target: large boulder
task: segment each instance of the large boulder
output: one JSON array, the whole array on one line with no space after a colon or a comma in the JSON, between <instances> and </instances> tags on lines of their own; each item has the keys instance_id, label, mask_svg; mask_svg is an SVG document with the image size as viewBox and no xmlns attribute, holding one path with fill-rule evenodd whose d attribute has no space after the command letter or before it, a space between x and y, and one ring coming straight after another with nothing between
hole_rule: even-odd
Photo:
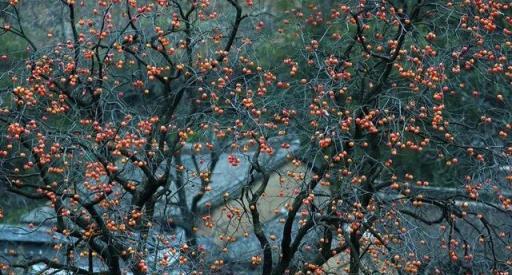
<instances>
[{"instance_id":1,"label":"large boulder","mask_svg":"<svg viewBox=\"0 0 512 275\"><path fill-rule=\"evenodd\" d=\"M56 219L56 215L54 209L48 206L43 206L34 209L27 213L21 216L21 223L27 224L42 225L42 224L47 225L55 223Z\"/></svg>"}]
</instances>

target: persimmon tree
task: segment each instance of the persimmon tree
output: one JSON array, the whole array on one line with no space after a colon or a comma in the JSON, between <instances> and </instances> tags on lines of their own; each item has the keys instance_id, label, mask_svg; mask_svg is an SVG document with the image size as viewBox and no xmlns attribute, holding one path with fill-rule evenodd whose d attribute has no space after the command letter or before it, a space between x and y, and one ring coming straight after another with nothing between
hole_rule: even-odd
<instances>
[{"instance_id":1,"label":"persimmon tree","mask_svg":"<svg viewBox=\"0 0 512 275\"><path fill-rule=\"evenodd\" d=\"M383 259L389 268L413 273L422 272L430 265L430 272L453 272L441 266L444 259L461 268L498 272L510 269L510 220L492 224L485 215L486 207L505 213L510 212L510 174L503 173L510 164L510 83L510 6L507 2L454 1L338 1L329 10L313 1L302 9L290 10L283 22L290 38L294 37L300 50L283 61L289 69L289 76L280 78L279 85L286 90L288 106L298 113L294 120L304 122L292 128L302 136L302 145L309 144L300 160L312 168L313 174L309 182L304 183L300 193L289 205L276 273L285 272L299 250L303 236L318 226L325 229L318 245L319 256L305 262L304 270L315 271L330 258L341 252L349 252L348 274L363 272L361 262L364 254L371 254L373 259ZM428 233L413 233L435 224L444 233L435 238L436 244L422 252L421 246L429 242ZM297 215L301 215L302 226L294 239L290 237L292 222ZM473 235L460 227L471 228L479 234L479 244L472 241ZM477 268L473 263L488 257L490 261ZM477 211L469 206L481 205ZM437 175L435 170L442 170L444 174Z\"/></svg>"},{"instance_id":2,"label":"persimmon tree","mask_svg":"<svg viewBox=\"0 0 512 275\"><path fill-rule=\"evenodd\" d=\"M211 190L210 181L221 161L234 168L247 161L248 175L238 197L221 194L229 220L246 220L259 245L246 268L259 270L262 274L325 273L334 260L340 271L355 274L366 272L398 273L509 272L512 263L510 174L512 147L509 136L512 129L510 107L512 31L512 6L505 1L309 1L284 3L284 11L263 1L142 1L128 0L82 1L66 0L45 2L46 9L65 7L65 29L60 37L49 32L44 43L32 37L22 1L11 1L3 11L3 34L26 43L24 66L11 66L3 78L10 82L2 93L0 158L2 183L10 192L38 201L49 202L55 213L54 232L74 241L65 248L66 261L42 258L3 264L3 268L25 268L41 262L50 268L94 274L93 252L111 274L161 272L227 272L231 268L226 259L229 244L217 254L198 244L198 226L215 227L213 219L199 204ZM282 192L273 199L283 201L278 236L269 233L260 212L273 176L278 176ZM278 150L285 150L293 169L284 173L266 164ZM168 228L177 226L185 231L186 238L178 241ZM75 259L88 254L89 267L80 267ZM301 148L291 151L290 138L298 141ZM190 154L194 165L188 168L182 161ZM199 188L194 187L190 178L199 179ZM209 154L207 162L195 156ZM240 208L231 207L233 200Z\"/></svg>"},{"instance_id":3,"label":"persimmon tree","mask_svg":"<svg viewBox=\"0 0 512 275\"><path fill-rule=\"evenodd\" d=\"M13 69L10 73L9 102L2 109L5 142L2 152L3 176L10 191L37 200L49 200L56 213L56 232L74 238L75 242L89 249L88 253L97 253L112 274L120 274L122 269L143 273L148 272L147 245L156 201L168 192L170 183L177 185L180 200L186 198L185 187L181 175L184 169L179 160L180 150L189 139L209 142L196 144L208 148L212 153L211 171L215 165L215 156L222 147L216 140L233 134L232 126L235 115L216 121L215 116L221 116L224 110L215 105L220 99L215 90L225 88L247 43L240 38L239 29L243 20L253 18L252 4L231 0L215 3L208 1L124 1L52 1L42 7L49 10L64 7L69 39L60 42L48 29L48 42L38 43L24 30L28 28L21 1L11 1L5 11L7 19L2 28L4 33L26 42L28 55L23 70ZM189 207L185 201L177 200L185 217L195 217L196 205L204 192L200 192ZM190 218L184 226L188 239L182 246L195 246L193 230L195 219ZM85 272L71 262L60 264L43 260L50 266L74 271ZM126 170L143 172L142 178L132 180L125 177ZM155 264L167 266L169 254L159 254ZM206 188L209 172L198 171ZM180 259L185 265L188 256L196 257L199 252L193 251ZM78 247L68 248L67 254L79 253ZM162 237L161 243L169 242L170 237ZM31 259L26 264L40 263Z\"/></svg>"}]
</instances>

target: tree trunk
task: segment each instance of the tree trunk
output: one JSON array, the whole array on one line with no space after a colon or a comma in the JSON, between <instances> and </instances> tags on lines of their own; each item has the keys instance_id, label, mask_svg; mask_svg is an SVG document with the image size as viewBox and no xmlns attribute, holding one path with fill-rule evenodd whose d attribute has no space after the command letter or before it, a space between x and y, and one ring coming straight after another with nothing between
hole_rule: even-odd
<instances>
[{"instance_id":1,"label":"tree trunk","mask_svg":"<svg viewBox=\"0 0 512 275\"><path fill-rule=\"evenodd\" d=\"M350 265L349 274L353 275L357 275L359 274L360 264L360 247L359 238L357 232L353 232L350 236Z\"/></svg>"}]
</instances>

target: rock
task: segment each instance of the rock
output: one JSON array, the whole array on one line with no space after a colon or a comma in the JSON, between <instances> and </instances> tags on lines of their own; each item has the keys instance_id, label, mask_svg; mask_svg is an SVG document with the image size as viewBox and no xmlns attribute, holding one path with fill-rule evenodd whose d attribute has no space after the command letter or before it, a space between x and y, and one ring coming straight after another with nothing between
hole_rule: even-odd
<instances>
[{"instance_id":1,"label":"rock","mask_svg":"<svg viewBox=\"0 0 512 275\"><path fill-rule=\"evenodd\" d=\"M202 213L206 213L209 209L213 209L224 204L224 194L229 193L231 199L240 196L241 189L255 182L250 180L250 170L252 158L256 152L253 150L246 153L236 153L232 154L222 153L219 158L211 176L209 185L212 190L205 193L198 203L198 212ZM300 144L299 140L292 137L271 138L268 142L275 152L270 156L265 153L261 153L259 157L259 163L266 171L274 171L288 162L287 157L288 154L297 152ZM187 205L190 209L194 197L199 193L201 186L201 180L197 177L197 173L193 157L190 149L184 150L181 159L183 164L186 168L183 179ZM171 184L171 195L157 203L156 214L159 220L166 217L179 216L181 212L178 207L165 207L165 201L176 202L178 189L177 191L175 184ZM206 170L211 161L211 155L203 152L194 155L198 164L199 170ZM236 167L229 164L228 159L229 155L234 155L241 161ZM290 143L289 149L283 149L279 146L284 142ZM257 180L259 175L255 175Z\"/></svg>"},{"instance_id":2,"label":"rock","mask_svg":"<svg viewBox=\"0 0 512 275\"><path fill-rule=\"evenodd\" d=\"M42 206L44 207L39 207L25 214L21 217L21 223L28 224L40 225L43 224L48 225L54 223L56 219L56 215L54 209L48 206Z\"/></svg>"},{"instance_id":3,"label":"rock","mask_svg":"<svg viewBox=\"0 0 512 275\"><path fill-rule=\"evenodd\" d=\"M52 232L51 228L45 226L35 227L30 227L22 224L18 225L4 224L0 224L0 242L23 243L21 242L34 243L41 243L45 244L58 243L65 243L69 241L69 239L58 233Z\"/></svg>"}]
</instances>

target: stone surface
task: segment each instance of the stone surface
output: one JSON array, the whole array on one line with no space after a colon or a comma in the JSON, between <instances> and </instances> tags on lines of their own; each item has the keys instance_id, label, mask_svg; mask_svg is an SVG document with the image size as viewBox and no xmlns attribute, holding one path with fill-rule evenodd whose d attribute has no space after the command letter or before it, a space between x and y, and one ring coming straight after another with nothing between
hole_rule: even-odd
<instances>
[{"instance_id":1,"label":"stone surface","mask_svg":"<svg viewBox=\"0 0 512 275\"><path fill-rule=\"evenodd\" d=\"M16 242L49 243L64 243L69 241L67 238L57 233L53 233L49 227L43 226L35 227L31 227L24 225L14 225L0 224L0 242Z\"/></svg>"},{"instance_id":2,"label":"stone surface","mask_svg":"<svg viewBox=\"0 0 512 275\"><path fill-rule=\"evenodd\" d=\"M55 212L53 208L47 206L43 206L43 207L36 208L29 212L25 214L21 217L21 223L31 224L29 223L31 223L35 225L45 224L46 225L51 224L55 222Z\"/></svg>"},{"instance_id":3,"label":"stone surface","mask_svg":"<svg viewBox=\"0 0 512 275\"><path fill-rule=\"evenodd\" d=\"M255 182L249 182L251 162L256 150L253 150L246 153L221 154L211 176L209 184L211 191L205 193L198 204L199 212L204 212L208 210L206 206L208 203L212 209L224 204L224 194L228 193L232 199L240 196L242 188L247 187ZM272 156L261 152L259 159L259 163L266 171L274 171L283 165L287 163L287 155L292 154L298 151L300 145L298 140L291 137L277 138L269 139L268 143L275 150ZM197 172L192 154L187 153L182 155L182 162L186 169L183 182L186 195L187 205L190 208L194 196L197 195L201 187L201 181L197 175ZM210 165L211 159L210 154L200 153L194 155L200 171L205 170ZM157 211L156 215L161 217L180 215L180 210L162 207L165 200L162 200L156 210L166 210L166 212L161 211ZM178 191L175 185L171 183L171 196L167 197L168 201L176 201ZM228 155L234 155L241 161L237 166L233 166L228 163ZM289 149L283 149L279 146L284 142L290 143Z\"/></svg>"}]
</instances>

